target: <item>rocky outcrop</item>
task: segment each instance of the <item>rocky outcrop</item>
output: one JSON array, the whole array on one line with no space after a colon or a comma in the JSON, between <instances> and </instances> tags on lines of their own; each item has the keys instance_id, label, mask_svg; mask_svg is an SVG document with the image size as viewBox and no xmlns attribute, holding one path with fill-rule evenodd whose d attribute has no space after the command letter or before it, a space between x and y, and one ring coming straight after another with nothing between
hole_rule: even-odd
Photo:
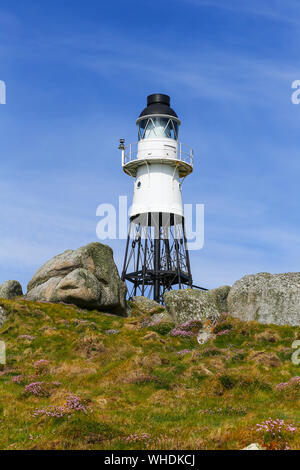
<instances>
[{"instance_id":1,"label":"rocky outcrop","mask_svg":"<svg viewBox=\"0 0 300 470\"><path fill-rule=\"evenodd\" d=\"M165 293L164 300L168 311L176 323L183 323L191 319L204 320L208 320L212 323L215 323L223 312L227 312L228 308L227 303L227 297L230 290L230 286L225 286L208 291L204 291L193 289L174 290Z\"/></svg>"},{"instance_id":2,"label":"rocky outcrop","mask_svg":"<svg viewBox=\"0 0 300 470\"><path fill-rule=\"evenodd\" d=\"M77 305L83 308L112 312L121 315L126 315L126 286L120 279L117 268L114 262L112 249L108 246L100 243L92 243L77 250L68 250L63 253L56 256L42 266L37 272L29 283L26 299L36 301L63 302Z\"/></svg>"},{"instance_id":3,"label":"rocky outcrop","mask_svg":"<svg viewBox=\"0 0 300 470\"><path fill-rule=\"evenodd\" d=\"M300 325L300 273L290 273L278 274L261 273L245 276L234 284L231 288L227 286L208 291L203 291L187 289L167 292L164 297L167 310L177 324L191 319L208 320L213 323L218 319L221 313L225 312L244 321L256 321L265 324L287 325L296 326Z\"/></svg>"},{"instance_id":4,"label":"rocky outcrop","mask_svg":"<svg viewBox=\"0 0 300 470\"><path fill-rule=\"evenodd\" d=\"M160 313L159 313L152 315L152 320L153 322L168 323L174 323L174 321L170 314L165 310Z\"/></svg>"},{"instance_id":5,"label":"rocky outcrop","mask_svg":"<svg viewBox=\"0 0 300 470\"><path fill-rule=\"evenodd\" d=\"M253 443L251 444L241 450L245 451L257 451L266 450L257 443Z\"/></svg>"},{"instance_id":6,"label":"rocky outcrop","mask_svg":"<svg viewBox=\"0 0 300 470\"><path fill-rule=\"evenodd\" d=\"M9 280L0 285L0 298L9 299L11 299L19 296L23 296L23 293L21 284L17 281L13 280Z\"/></svg>"},{"instance_id":7,"label":"rocky outcrop","mask_svg":"<svg viewBox=\"0 0 300 470\"><path fill-rule=\"evenodd\" d=\"M153 300L149 298L147 298L143 296L135 296L133 299L132 306L139 310L140 310L140 312L144 314L148 314L153 315L151 314L162 312L163 308L160 304Z\"/></svg>"},{"instance_id":8,"label":"rocky outcrop","mask_svg":"<svg viewBox=\"0 0 300 470\"><path fill-rule=\"evenodd\" d=\"M261 273L253 275L249 275L236 282L231 289L227 299L229 308L229 313L233 316L245 321L249 321L254 320L264 324L291 325L293 326L300 325L300 273L271 274L267 273Z\"/></svg>"},{"instance_id":9,"label":"rocky outcrop","mask_svg":"<svg viewBox=\"0 0 300 470\"><path fill-rule=\"evenodd\" d=\"M142 296L135 296L132 301L129 301L129 310L130 316L135 317L140 317L151 316L153 322L165 322L169 323L169 322L173 323L173 319L162 305L155 301L149 298Z\"/></svg>"}]
</instances>

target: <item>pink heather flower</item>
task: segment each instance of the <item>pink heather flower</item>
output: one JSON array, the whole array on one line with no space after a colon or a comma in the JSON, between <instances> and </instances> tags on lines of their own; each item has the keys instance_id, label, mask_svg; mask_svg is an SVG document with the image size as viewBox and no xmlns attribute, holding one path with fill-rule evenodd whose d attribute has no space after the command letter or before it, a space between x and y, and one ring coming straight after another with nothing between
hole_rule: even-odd
<instances>
[{"instance_id":1,"label":"pink heather flower","mask_svg":"<svg viewBox=\"0 0 300 470\"><path fill-rule=\"evenodd\" d=\"M71 414L79 412L88 413L92 413L92 409L84 405L79 397L75 395L70 395L67 399L65 404L61 406L51 406L47 408L36 409L33 414L34 417L44 416L51 417L59 419L65 417L71 418Z\"/></svg>"},{"instance_id":2,"label":"pink heather flower","mask_svg":"<svg viewBox=\"0 0 300 470\"><path fill-rule=\"evenodd\" d=\"M37 368L41 369L47 367L50 363L50 361L42 359L34 363L34 367Z\"/></svg>"},{"instance_id":3,"label":"pink heather flower","mask_svg":"<svg viewBox=\"0 0 300 470\"><path fill-rule=\"evenodd\" d=\"M66 411L63 406L55 407L57 406L52 406L48 408L36 409L34 413L33 414L34 417L37 417L45 415L48 417L61 418L65 416L66 412Z\"/></svg>"},{"instance_id":4,"label":"pink heather flower","mask_svg":"<svg viewBox=\"0 0 300 470\"><path fill-rule=\"evenodd\" d=\"M290 386L295 385L300 386L300 377L298 376L296 376L292 378L287 382L281 383L276 385L275 388L277 390L283 390Z\"/></svg>"},{"instance_id":5,"label":"pink heather flower","mask_svg":"<svg viewBox=\"0 0 300 470\"><path fill-rule=\"evenodd\" d=\"M292 378L291 378L289 382L289 383L293 384L300 385L300 376L296 376Z\"/></svg>"},{"instance_id":6,"label":"pink heather flower","mask_svg":"<svg viewBox=\"0 0 300 470\"><path fill-rule=\"evenodd\" d=\"M44 382L35 382L25 386L25 392L28 393L32 394L36 396L40 396L44 395L44 392L42 387L43 383Z\"/></svg>"},{"instance_id":7,"label":"pink heather flower","mask_svg":"<svg viewBox=\"0 0 300 470\"><path fill-rule=\"evenodd\" d=\"M21 384L23 380L23 376L21 375L17 375L19 376L16 376L12 378L12 382L16 383Z\"/></svg>"},{"instance_id":8,"label":"pink heather flower","mask_svg":"<svg viewBox=\"0 0 300 470\"><path fill-rule=\"evenodd\" d=\"M120 333L120 330L114 329L110 329L112 330L107 330L104 332L108 335L115 335Z\"/></svg>"},{"instance_id":9,"label":"pink heather flower","mask_svg":"<svg viewBox=\"0 0 300 470\"><path fill-rule=\"evenodd\" d=\"M170 331L170 336L176 337L177 336L186 337L190 337L194 336L194 333L192 332L183 330L178 327L176 327Z\"/></svg>"},{"instance_id":10,"label":"pink heather flower","mask_svg":"<svg viewBox=\"0 0 300 470\"><path fill-rule=\"evenodd\" d=\"M274 419L270 418L269 419L262 423L256 425L256 431L262 431L271 434L273 438L277 437L277 438L281 439L283 433L293 433L296 431L296 427L290 424L285 423L284 420L277 419L273 420Z\"/></svg>"},{"instance_id":11,"label":"pink heather flower","mask_svg":"<svg viewBox=\"0 0 300 470\"><path fill-rule=\"evenodd\" d=\"M287 386L288 388L289 383L287 382L283 383L281 383L276 385L275 388L275 389L280 390L282 390L286 388Z\"/></svg>"},{"instance_id":12,"label":"pink heather flower","mask_svg":"<svg viewBox=\"0 0 300 470\"><path fill-rule=\"evenodd\" d=\"M25 335L21 335L17 338L19 339L23 339L31 341L33 341L36 337L24 334Z\"/></svg>"},{"instance_id":13,"label":"pink heather flower","mask_svg":"<svg viewBox=\"0 0 300 470\"><path fill-rule=\"evenodd\" d=\"M217 333L216 332L216 336L220 336L228 334L230 331L228 328L227 330L223 330Z\"/></svg>"},{"instance_id":14,"label":"pink heather flower","mask_svg":"<svg viewBox=\"0 0 300 470\"><path fill-rule=\"evenodd\" d=\"M80 397L79 397L75 395L71 395L67 398L66 403L66 407L68 410L72 410L76 411L83 412L86 414L90 411L91 413L91 408L84 405L83 405L81 400Z\"/></svg>"},{"instance_id":15,"label":"pink heather flower","mask_svg":"<svg viewBox=\"0 0 300 470\"><path fill-rule=\"evenodd\" d=\"M186 322L177 326L171 330L170 335L172 336L191 337L195 336L195 332L191 331L197 329L199 330L202 326L202 322L198 320L190 320Z\"/></svg>"},{"instance_id":16,"label":"pink heather flower","mask_svg":"<svg viewBox=\"0 0 300 470\"><path fill-rule=\"evenodd\" d=\"M196 328L201 328L202 324L202 322L198 320L190 320L180 325L178 325L178 328L181 330L189 331Z\"/></svg>"},{"instance_id":17,"label":"pink heather flower","mask_svg":"<svg viewBox=\"0 0 300 470\"><path fill-rule=\"evenodd\" d=\"M134 443L139 442L143 442L151 440L151 436L148 434L145 433L141 434L132 434L125 439L127 442Z\"/></svg>"},{"instance_id":18,"label":"pink heather flower","mask_svg":"<svg viewBox=\"0 0 300 470\"><path fill-rule=\"evenodd\" d=\"M158 318L154 320L153 319L148 317L145 317L141 319L140 323L140 327L142 328L146 328L150 327L155 326L161 323L163 321L159 318Z\"/></svg>"},{"instance_id":19,"label":"pink heather flower","mask_svg":"<svg viewBox=\"0 0 300 470\"><path fill-rule=\"evenodd\" d=\"M160 324L162 322L160 318L158 318L156 319L151 321L151 326L154 326Z\"/></svg>"},{"instance_id":20,"label":"pink heather flower","mask_svg":"<svg viewBox=\"0 0 300 470\"><path fill-rule=\"evenodd\" d=\"M176 354L180 356L183 355L185 355L192 352L192 350L188 349L183 349L185 350L178 351Z\"/></svg>"}]
</instances>

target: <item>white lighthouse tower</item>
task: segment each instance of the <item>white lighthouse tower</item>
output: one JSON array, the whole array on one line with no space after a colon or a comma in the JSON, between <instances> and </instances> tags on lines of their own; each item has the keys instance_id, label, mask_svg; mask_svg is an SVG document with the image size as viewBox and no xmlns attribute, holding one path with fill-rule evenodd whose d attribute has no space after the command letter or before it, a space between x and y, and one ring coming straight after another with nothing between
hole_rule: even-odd
<instances>
[{"instance_id":1,"label":"white lighthouse tower","mask_svg":"<svg viewBox=\"0 0 300 470\"><path fill-rule=\"evenodd\" d=\"M158 302L162 302L164 292L176 286L181 289L185 286L192 287L192 278L185 234L182 195L182 184L185 177L193 172L193 150L179 142L178 137L179 127L181 123L176 113L170 106L170 97L163 94L153 94L147 97L147 106L142 112L137 120L138 130L138 142L125 147L125 141L121 138L119 147L122 152L122 165L124 172L132 177L134 181L133 202L130 215L130 226L125 255L122 278L132 284L132 290L129 296L141 295L150 297Z\"/></svg>"}]
</instances>

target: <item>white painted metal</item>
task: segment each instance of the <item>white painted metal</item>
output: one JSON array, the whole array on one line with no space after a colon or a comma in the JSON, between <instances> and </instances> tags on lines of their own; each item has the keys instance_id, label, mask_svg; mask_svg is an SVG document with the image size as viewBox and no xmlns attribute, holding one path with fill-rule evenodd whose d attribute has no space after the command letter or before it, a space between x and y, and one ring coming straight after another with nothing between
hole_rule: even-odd
<instances>
[{"instance_id":1,"label":"white painted metal","mask_svg":"<svg viewBox=\"0 0 300 470\"><path fill-rule=\"evenodd\" d=\"M135 178L133 201L130 218L139 214L160 212L175 214L183 217L183 209L181 189L181 178L185 177L193 171L193 150L174 139L160 136L153 138L146 138L142 139L136 144L131 144L125 149L122 148L122 165L124 172Z\"/></svg>"},{"instance_id":2,"label":"white painted metal","mask_svg":"<svg viewBox=\"0 0 300 470\"><path fill-rule=\"evenodd\" d=\"M150 114L152 115L146 115L138 118L136 122L137 125L140 121L150 118L157 117L164 117L168 119L170 119L170 117L169 115L161 114L154 114L156 115ZM180 126L181 122L178 118L177 118L173 116L171 118L172 120L177 122Z\"/></svg>"},{"instance_id":3,"label":"white painted metal","mask_svg":"<svg viewBox=\"0 0 300 470\"><path fill-rule=\"evenodd\" d=\"M184 177L193 172L193 149L173 139L161 138L147 139L141 140L137 143L131 144L122 152L122 164L124 172L131 176L136 177L138 167L144 164L146 159L148 163L155 163L158 159L161 163L173 166L177 166L180 177Z\"/></svg>"},{"instance_id":4,"label":"white painted metal","mask_svg":"<svg viewBox=\"0 0 300 470\"><path fill-rule=\"evenodd\" d=\"M134 183L134 187L133 204L131 210L130 217L139 214L153 212L173 213L182 216L183 212L181 190L179 175L177 169L171 166L160 163L154 163L148 164L146 163L138 167L136 179Z\"/></svg>"},{"instance_id":5,"label":"white painted metal","mask_svg":"<svg viewBox=\"0 0 300 470\"><path fill-rule=\"evenodd\" d=\"M178 149L178 143L176 140L168 138L159 138L151 139L143 139L138 142L138 148L137 159L146 159L150 157L153 158L170 158L177 159Z\"/></svg>"}]
</instances>

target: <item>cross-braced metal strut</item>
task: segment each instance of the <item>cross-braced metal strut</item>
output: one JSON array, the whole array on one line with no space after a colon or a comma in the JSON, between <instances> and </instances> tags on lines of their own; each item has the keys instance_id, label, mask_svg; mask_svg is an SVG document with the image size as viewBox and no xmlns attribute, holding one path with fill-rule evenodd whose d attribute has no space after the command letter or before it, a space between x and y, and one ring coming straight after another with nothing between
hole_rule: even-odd
<instances>
[{"instance_id":1,"label":"cross-braced metal strut","mask_svg":"<svg viewBox=\"0 0 300 470\"><path fill-rule=\"evenodd\" d=\"M176 286L180 289L186 287L192 288L193 284L184 226L184 218L175 214L153 213L148 213L137 216L131 220L126 249L122 275L122 279L129 282L131 286L129 293L129 298L139 295L146 296L152 298L159 303L163 303L163 296L166 291L170 290Z\"/></svg>"}]
</instances>

